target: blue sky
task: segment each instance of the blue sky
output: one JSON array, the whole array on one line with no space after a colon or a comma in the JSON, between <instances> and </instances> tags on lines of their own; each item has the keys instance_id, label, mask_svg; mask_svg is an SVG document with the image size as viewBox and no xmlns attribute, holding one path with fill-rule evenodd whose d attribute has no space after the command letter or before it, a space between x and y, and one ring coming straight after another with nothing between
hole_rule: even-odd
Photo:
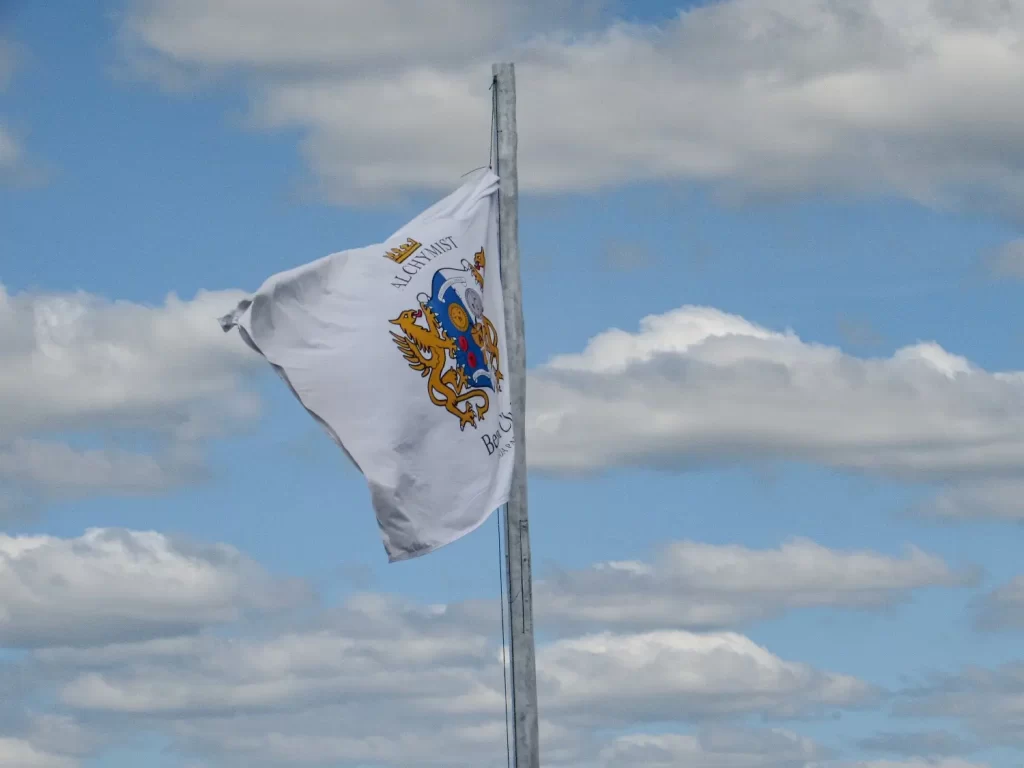
<instances>
[{"instance_id":1,"label":"blue sky","mask_svg":"<svg viewBox=\"0 0 1024 768\"><path fill-rule=\"evenodd\" d=\"M500 677L495 523L422 560L387 566L363 480L275 379L214 321L270 274L338 250L379 241L485 161L489 62L511 57L519 69L522 170L521 235L530 386L530 487L544 742L550 764L991 768L1019 765L1020 732L1013 706L1024 690L1013 678L1024 614L1019 556L1024 485L1024 394L1022 352L1018 111L1004 97L1023 77L1024 4L980 0L968 9L920 0L898 13L878 2L720 0L691 10L672 3L446 4L428 18L412 4L213 2L12 3L0 30L0 298L0 319L12 329L0 348L0 641L9 660L0 681L0 763L30 766L420 765L442 747L479 766L505 760L493 686ZM442 707L393 686L418 677L436 688ZM647 564L642 577L594 567L610 561ZM397 722L404 738L380 730L377 713ZM427 634L461 653L415 646ZM554 413L570 414L560 431L542 426ZM611 328L630 336L602 346ZM389 105L411 105L396 122ZM421 612L448 603L441 619Z\"/></svg>"}]
</instances>

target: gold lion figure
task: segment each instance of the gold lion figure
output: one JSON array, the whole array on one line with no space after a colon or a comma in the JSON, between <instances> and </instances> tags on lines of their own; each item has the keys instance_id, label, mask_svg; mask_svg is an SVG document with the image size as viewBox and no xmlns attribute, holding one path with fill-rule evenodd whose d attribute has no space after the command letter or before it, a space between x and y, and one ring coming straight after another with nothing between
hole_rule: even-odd
<instances>
[{"instance_id":1,"label":"gold lion figure","mask_svg":"<svg viewBox=\"0 0 1024 768\"><path fill-rule=\"evenodd\" d=\"M420 303L420 310L404 310L398 317L388 322L399 327L405 335L389 332L411 368L418 371L428 379L427 391L431 401L459 418L461 431L468 424L475 427L478 419L482 421L489 408L489 397L483 389L475 388L467 389L468 380L460 367L444 370L449 354L453 360L457 348L454 340L445 336L432 312L424 303ZM417 323L421 317L426 319L427 329Z\"/></svg>"},{"instance_id":2,"label":"gold lion figure","mask_svg":"<svg viewBox=\"0 0 1024 768\"><path fill-rule=\"evenodd\" d=\"M496 378L495 387L497 391L501 391L500 383L504 378L500 368L498 337L497 332L492 322L486 317L482 317L481 321L477 322L471 330L471 335L475 342L484 352L486 364L493 369Z\"/></svg>"}]
</instances>

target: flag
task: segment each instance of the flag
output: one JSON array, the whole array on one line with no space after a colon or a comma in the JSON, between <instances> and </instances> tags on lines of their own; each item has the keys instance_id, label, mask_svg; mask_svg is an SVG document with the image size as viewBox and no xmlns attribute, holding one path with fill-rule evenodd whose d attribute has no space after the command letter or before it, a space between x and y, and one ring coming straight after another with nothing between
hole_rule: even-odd
<instances>
[{"instance_id":1,"label":"flag","mask_svg":"<svg viewBox=\"0 0 1024 768\"><path fill-rule=\"evenodd\" d=\"M497 212L498 177L485 170L408 223L383 243L339 252L275 275L219 321L226 332L237 326L243 340L270 362L308 412L347 454L365 477L389 561L393 562L427 554L472 532L508 499L515 450L507 373L503 303L498 261Z\"/></svg>"}]
</instances>

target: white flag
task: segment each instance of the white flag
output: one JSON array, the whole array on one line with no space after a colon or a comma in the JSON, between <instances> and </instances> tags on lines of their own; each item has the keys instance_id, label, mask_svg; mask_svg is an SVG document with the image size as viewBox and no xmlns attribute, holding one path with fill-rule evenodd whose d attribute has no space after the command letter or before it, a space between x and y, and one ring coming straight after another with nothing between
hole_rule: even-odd
<instances>
[{"instance_id":1,"label":"white flag","mask_svg":"<svg viewBox=\"0 0 1024 768\"><path fill-rule=\"evenodd\" d=\"M497 214L498 177L486 170L418 216L382 244L339 252L269 278L254 295L220 320L225 331L238 326L243 339L271 363L304 406L346 452L366 478L389 561L395 562L429 553L473 531L507 500L512 475L514 444L506 362L503 303L498 261Z\"/></svg>"}]
</instances>

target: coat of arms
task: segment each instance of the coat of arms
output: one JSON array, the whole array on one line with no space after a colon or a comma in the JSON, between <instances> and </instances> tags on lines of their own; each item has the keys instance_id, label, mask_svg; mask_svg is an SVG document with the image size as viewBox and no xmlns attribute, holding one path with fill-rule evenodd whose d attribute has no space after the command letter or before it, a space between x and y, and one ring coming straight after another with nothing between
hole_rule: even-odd
<instances>
[{"instance_id":1,"label":"coat of arms","mask_svg":"<svg viewBox=\"0 0 1024 768\"><path fill-rule=\"evenodd\" d=\"M411 368L427 379L427 394L432 402L457 417L462 431L467 424L475 428L478 420L482 421L489 408L488 390L500 393L503 376L500 369L498 337L495 327L484 314L483 297L485 254L483 248L475 254L473 264L463 259L462 269L444 268L437 270L432 278L430 295L422 293L418 296L419 308L406 310L389 322L401 328L402 334L390 333Z\"/></svg>"}]
</instances>

